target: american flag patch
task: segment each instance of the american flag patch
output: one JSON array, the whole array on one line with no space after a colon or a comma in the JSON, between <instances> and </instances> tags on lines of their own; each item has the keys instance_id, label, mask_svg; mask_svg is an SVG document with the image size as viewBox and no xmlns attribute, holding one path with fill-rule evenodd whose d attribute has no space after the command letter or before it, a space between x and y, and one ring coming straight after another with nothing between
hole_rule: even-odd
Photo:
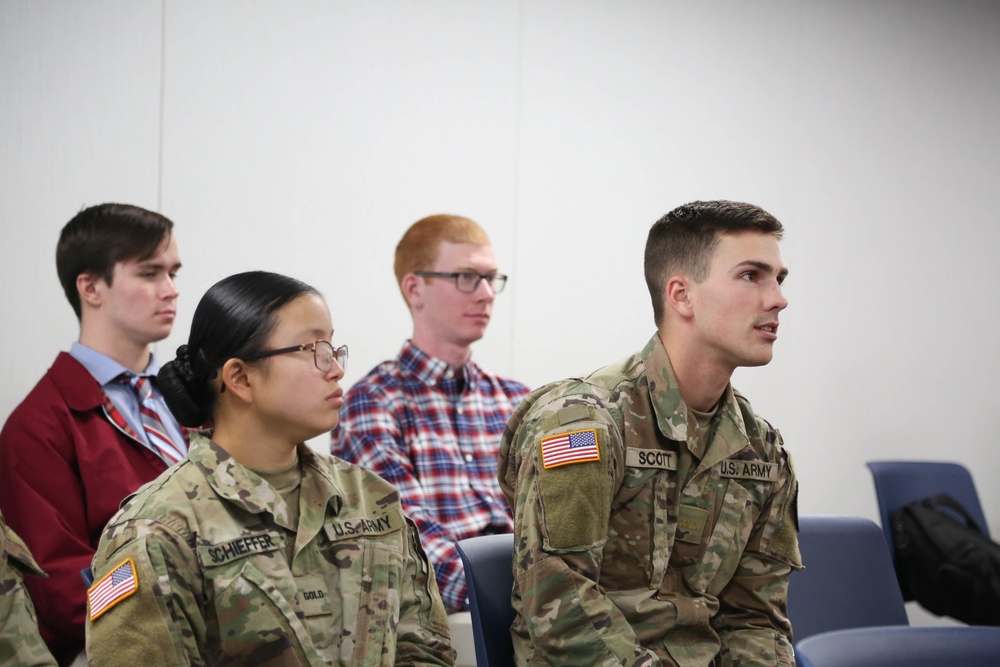
<instances>
[{"instance_id":1,"label":"american flag patch","mask_svg":"<svg viewBox=\"0 0 1000 667\"><path fill-rule=\"evenodd\" d=\"M597 433L595 428L564 433L544 438L541 441L542 463L545 470L567 464L601 460L597 444Z\"/></svg>"},{"instance_id":2,"label":"american flag patch","mask_svg":"<svg viewBox=\"0 0 1000 667\"><path fill-rule=\"evenodd\" d=\"M116 604L134 593L139 588L133 561L130 557L116 567L113 571L92 586L88 591L88 599L90 611L90 621L93 621Z\"/></svg>"}]
</instances>

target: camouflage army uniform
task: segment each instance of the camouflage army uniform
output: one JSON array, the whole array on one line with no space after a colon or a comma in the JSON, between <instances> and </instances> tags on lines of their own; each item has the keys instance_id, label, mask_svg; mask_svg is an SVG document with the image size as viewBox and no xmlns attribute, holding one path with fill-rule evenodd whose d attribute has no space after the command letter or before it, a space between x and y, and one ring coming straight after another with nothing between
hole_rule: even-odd
<instances>
[{"instance_id":1,"label":"camouflage army uniform","mask_svg":"<svg viewBox=\"0 0 1000 667\"><path fill-rule=\"evenodd\" d=\"M22 573L44 576L22 540L8 527L0 513L0 665L9 665L21 667L55 667L56 663L40 636L33 606L22 581Z\"/></svg>"},{"instance_id":2,"label":"camouflage army uniform","mask_svg":"<svg viewBox=\"0 0 1000 667\"><path fill-rule=\"evenodd\" d=\"M532 393L512 416L502 440L499 471L501 485L515 513L514 604L517 615L512 630L518 665L794 665L790 625L785 612L788 573L801 565L796 532L796 479L778 432L754 415L747 400L729 386L704 433L683 402L665 350L655 334L642 352L586 377L548 385ZM569 433L594 434L598 459L543 467L542 441L549 443Z\"/></svg>"},{"instance_id":3,"label":"camouflage army uniform","mask_svg":"<svg viewBox=\"0 0 1000 667\"><path fill-rule=\"evenodd\" d=\"M317 455L304 445L299 447L302 475L297 532L289 523L288 508L281 496L256 474L235 462L222 448L201 435L193 437L189 457L131 496L106 528L94 559L95 583L88 602L87 647L91 665L453 665L445 611L414 525L404 517L396 490L373 473L335 458ZM94 618L95 593L105 576L120 569L131 558L138 587ZM294 559L289 566L285 541L294 540Z\"/></svg>"}]
</instances>

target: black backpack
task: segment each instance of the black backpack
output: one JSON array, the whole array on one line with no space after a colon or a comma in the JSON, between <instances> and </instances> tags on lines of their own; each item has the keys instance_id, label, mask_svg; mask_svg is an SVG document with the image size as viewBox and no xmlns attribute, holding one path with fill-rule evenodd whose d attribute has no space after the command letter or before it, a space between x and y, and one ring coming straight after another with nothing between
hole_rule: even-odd
<instances>
[{"instance_id":1,"label":"black backpack","mask_svg":"<svg viewBox=\"0 0 1000 667\"><path fill-rule=\"evenodd\" d=\"M967 511L949 495L939 495L913 502L893 512L891 518L897 576L905 600L915 600L928 610L939 615L947 615L972 625L1000 625L1000 545L985 537Z\"/></svg>"}]
</instances>

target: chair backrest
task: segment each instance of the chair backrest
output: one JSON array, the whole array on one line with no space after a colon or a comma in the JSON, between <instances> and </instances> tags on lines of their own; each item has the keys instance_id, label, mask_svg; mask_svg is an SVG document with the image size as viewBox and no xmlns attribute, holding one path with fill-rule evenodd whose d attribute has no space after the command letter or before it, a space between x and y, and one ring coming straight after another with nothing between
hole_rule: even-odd
<instances>
[{"instance_id":1,"label":"chair backrest","mask_svg":"<svg viewBox=\"0 0 1000 667\"><path fill-rule=\"evenodd\" d=\"M514 543L512 534L500 534L467 538L458 542L457 547L463 562L470 604L477 663L479 667L510 667L514 665L514 653L510 630L515 615L511 602L511 594L513 586L512 561Z\"/></svg>"},{"instance_id":2,"label":"chair backrest","mask_svg":"<svg viewBox=\"0 0 1000 667\"><path fill-rule=\"evenodd\" d=\"M906 625L908 621L902 596L882 533L873 521L859 517L837 516L801 516L800 521L799 543L805 569L793 572L789 580L788 611L796 643L815 634L850 628L892 625Z\"/></svg>"},{"instance_id":3,"label":"chair backrest","mask_svg":"<svg viewBox=\"0 0 1000 667\"><path fill-rule=\"evenodd\" d=\"M800 667L996 667L1000 662L1000 628L975 626L923 627L906 626L866 628L825 633L808 638L796 645L796 658Z\"/></svg>"},{"instance_id":4,"label":"chair backrest","mask_svg":"<svg viewBox=\"0 0 1000 667\"><path fill-rule=\"evenodd\" d=\"M986 520L971 475L965 467L958 463L921 461L876 461L867 463L874 481L882 528L890 553L895 553L891 525L891 513L911 502L943 493L950 495L968 511L985 535L989 535Z\"/></svg>"}]
</instances>

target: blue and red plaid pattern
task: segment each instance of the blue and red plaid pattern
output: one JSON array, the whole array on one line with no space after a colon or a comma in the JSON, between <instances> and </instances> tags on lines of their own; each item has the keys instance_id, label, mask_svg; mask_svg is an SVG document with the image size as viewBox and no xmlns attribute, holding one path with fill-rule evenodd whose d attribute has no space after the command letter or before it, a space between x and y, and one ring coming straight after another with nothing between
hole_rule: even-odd
<instances>
[{"instance_id":1,"label":"blue and red plaid pattern","mask_svg":"<svg viewBox=\"0 0 1000 667\"><path fill-rule=\"evenodd\" d=\"M529 391L525 385L487 373L470 360L463 368L464 388L446 362L432 357L407 342L396 359L380 364L351 388L340 412L340 421L332 436L332 454L373 470L398 488L405 512L418 526L425 551L434 567L442 597L450 612L465 607L466 588L462 566L454 542L486 532L513 532L513 523L508 506L497 481L499 442L509 416Z\"/></svg>"}]
</instances>

